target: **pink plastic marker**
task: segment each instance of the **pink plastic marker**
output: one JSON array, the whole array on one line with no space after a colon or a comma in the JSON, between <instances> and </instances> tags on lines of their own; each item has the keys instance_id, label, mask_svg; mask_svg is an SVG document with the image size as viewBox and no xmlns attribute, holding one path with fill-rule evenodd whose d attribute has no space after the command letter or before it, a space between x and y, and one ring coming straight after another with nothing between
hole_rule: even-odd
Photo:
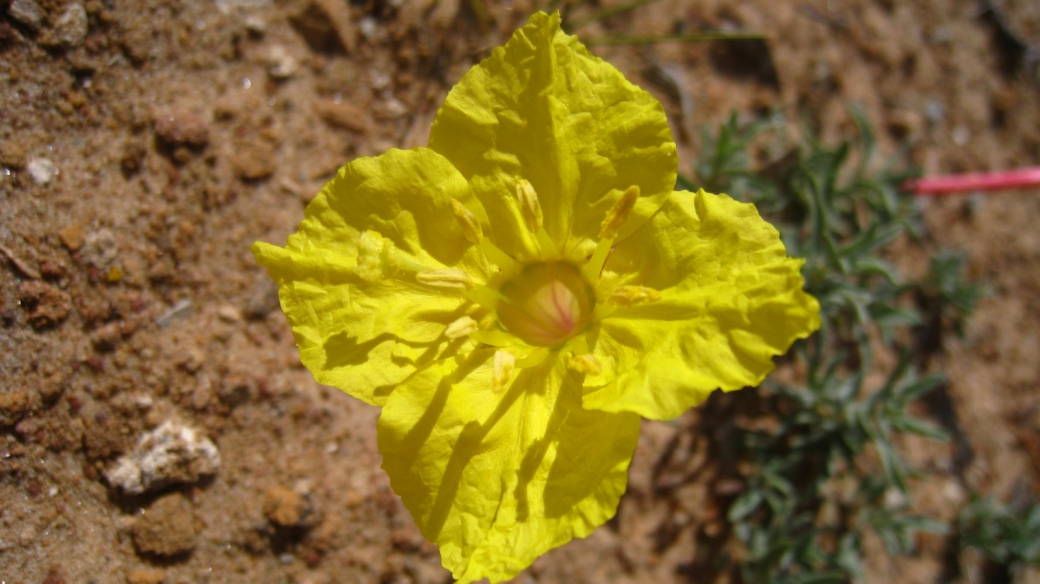
<instances>
[{"instance_id":1,"label":"pink plastic marker","mask_svg":"<svg viewBox=\"0 0 1040 584\"><path fill-rule=\"evenodd\" d=\"M978 191L988 191L1040 187L1040 166L1019 169L981 173L973 173L923 178L907 182L906 188L918 195L937 195Z\"/></svg>"}]
</instances>

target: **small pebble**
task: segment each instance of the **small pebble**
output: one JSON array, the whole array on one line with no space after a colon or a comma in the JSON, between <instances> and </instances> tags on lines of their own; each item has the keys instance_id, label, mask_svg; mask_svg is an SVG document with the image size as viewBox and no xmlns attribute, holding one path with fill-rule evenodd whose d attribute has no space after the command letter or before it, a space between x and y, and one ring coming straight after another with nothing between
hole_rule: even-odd
<instances>
[{"instance_id":1,"label":"small pebble","mask_svg":"<svg viewBox=\"0 0 1040 584\"><path fill-rule=\"evenodd\" d=\"M8 141L0 144L0 164L11 169L22 169L26 164L26 154L23 146L15 141Z\"/></svg>"},{"instance_id":2,"label":"small pebble","mask_svg":"<svg viewBox=\"0 0 1040 584\"><path fill-rule=\"evenodd\" d=\"M202 476L216 473L221 463L219 452L213 442L195 429L173 421L167 421L152 431L144 434L132 452L118 459L106 475L109 485L127 494L140 494L174 483L196 483Z\"/></svg>"},{"instance_id":3,"label":"small pebble","mask_svg":"<svg viewBox=\"0 0 1040 584\"><path fill-rule=\"evenodd\" d=\"M333 100L318 101L312 106L316 114L330 126L364 133L370 131L370 125L368 114L361 108L346 102L337 102Z\"/></svg>"},{"instance_id":4,"label":"small pebble","mask_svg":"<svg viewBox=\"0 0 1040 584\"><path fill-rule=\"evenodd\" d=\"M238 309L230 305L223 305L217 309L217 316L222 320L229 323L233 323L241 320L241 314Z\"/></svg>"},{"instance_id":5,"label":"small pebble","mask_svg":"<svg viewBox=\"0 0 1040 584\"><path fill-rule=\"evenodd\" d=\"M383 111L386 116L390 118L398 118L404 115L408 112L407 106L401 101L394 97L390 97L383 105Z\"/></svg>"},{"instance_id":6,"label":"small pebble","mask_svg":"<svg viewBox=\"0 0 1040 584\"><path fill-rule=\"evenodd\" d=\"M53 40L55 44L67 47L76 47L82 45L88 32L88 20L85 8L77 3L71 3L65 10L56 22L52 35Z\"/></svg>"},{"instance_id":7,"label":"small pebble","mask_svg":"<svg viewBox=\"0 0 1040 584\"><path fill-rule=\"evenodd\" d=\"M34 181L40 185L44 185L51 181L58 173L58 170L52 161L46 158L33 158L28 161L26 169Z\"/></svg>"},{"instance_id":8,"label":"small pebble","mask_svg":"<svg viewBox=\"0 0 1040 584\"><path fill-rule=\"evenodd\" d=\"M263 36L267 31L267 23L261 16L254 14L245 17L244 24L247 31L254 36L259 37Z\"/></svg>"},{"instance_id":9,"label":"small pebble","mask_svg":"<svg viewBox=\"0 0 1040 584\"><path fill-rule=\"evenodd\" d=\"M275 172L276 168L275 152L271 147L264 144L255 143L243 145L231 161L232 169L236 176L242 180L251 181L267 178Z\"/></svg>"},{"instance_id":10,"label":"small pebble","mask_svg":"<svg viewBox=\"0 0 1040 584\"><path fill-rule=\"evenodd\" d=\"M378 31L376 19L367 15L361 19L359 23L359 30L361 35L368 41L372 41Z\"/></svg>"},{"instance_id":11,"label":"small pebble","mask_svg":"<svg viewBox=\"0 0 1040 584\"><path fill-rule=\"evenodd\" d=\"M273 311L278 309L280 305L277 284L269 278L263 277L258 280L247 302L245 311L248 316L255 319L260 319L265 317Z\"/></svg>"},{"instance_id":12,"label":"small pebble","mask_svg":"<svg viewBox=\"0 0 1040 584\"><path fill-rule=\"evenodd\" d=\"M155 128L156 134L160 139L173 146L184 145L197 148L207 145L209 141L209 129L207 123L198 115L189 111L171 109L158 112L155 116Z\"/></svg>"},{"instance_id":13,"label":"small pebble","mask_svg":"<svg viewBox=\"0 0 1040 584\"><path fill-rule=\"evenodd\" d=\"M106 227L86 234L81 252L84 261L90 265L107 272L120 253L119 243L114 232Z\"/></svg>"},{"instance_id":14,"label":"small pebble","mask_svg":"<svg viewBox=\"0 0 1040 584\"><path fill-rule=\"evenodd\" d=\"M71 251L74 252L80 249L84 243L85 239L84 231L81 225L77 224L70 224L61 229L58 234L64 246Z\"/></svg>"},{"instance_id":15,"label":"small pebble","mask_svg":"<svg viewBox=\"0 0 1040 584\"><path fill-rule=\"evenodd\" d=\"M268 55L268 72L272 78L279 80L284 80L293 76L296 72L298 68L298 61L281 45L273 45L270 49Z\"/></svg>"},{"instance_id":16,"label":"small pebble","mask_svg":"<svg viewBox=\"0 0 1040 584\"><path fill-rule=\"evenodd\" d=\"M39 5L33 0L13 0L10 4L7 12L10 17L28 27L32 29L37 29L43 20L43 12Z\"/></svg>"},{"instance_id":17,"label":"small pebble","mask_svg":"<svg viewBox=\"0 0 1040 584\"><path fill-rule=\"evenodd\" d=\"M940 100L932 98L926 102L925 115L929 122L934 123L942 122L945 118L945 109L943 104Z\"/></svg>"},{"instance_id":18,"label":"small pebble","mask_svg":"<svg viewBox=\"0 0 1040 584\"><path fill-rule=\"evenodd\" d=\"M970 130L964 126L957 126L952 133L952 140L956 145L961 146L967 144L971 137Z\"/></svg>"}]
</instances>

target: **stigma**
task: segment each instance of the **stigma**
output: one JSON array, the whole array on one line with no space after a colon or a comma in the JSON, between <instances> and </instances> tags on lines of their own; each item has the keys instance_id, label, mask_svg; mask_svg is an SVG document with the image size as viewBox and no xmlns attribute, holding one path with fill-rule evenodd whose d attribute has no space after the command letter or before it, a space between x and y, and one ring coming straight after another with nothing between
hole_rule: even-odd
<instances>
[{"instance_id":1,"label":"stigma","mask_svg":"<svg viewBox=\"0 0 1040 584\"><path fill-rule=\"evenodd\" d=\"M508 331L530 345L546 347L559 347L571 338L585 331L591 322L594 293L578 268L566 262L540 262L527 265L515 276L500 287L502 301L497 310L499 321Z\"/></svg>"}]
</instances>

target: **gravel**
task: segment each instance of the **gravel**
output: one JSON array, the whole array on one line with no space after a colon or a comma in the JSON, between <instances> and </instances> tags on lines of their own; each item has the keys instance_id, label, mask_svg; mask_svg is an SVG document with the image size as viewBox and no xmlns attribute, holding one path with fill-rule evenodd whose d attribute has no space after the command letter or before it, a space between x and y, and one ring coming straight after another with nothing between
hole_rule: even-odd
<instances>
[{"instance_id":1,"label":"gravel","mask_svg":"<svg viewBox=\"0 0 1040 584\"><path fill-rule=\"evenodd\" d=\"M127 494L141 494L175 483L195 483L203 476L216 473L221 463L219 452L214 444L197 430L174 421L166 421L156 429L143 435L134 451L120 458L106 474L109 485Z\"/></svg>"}]
</instances>

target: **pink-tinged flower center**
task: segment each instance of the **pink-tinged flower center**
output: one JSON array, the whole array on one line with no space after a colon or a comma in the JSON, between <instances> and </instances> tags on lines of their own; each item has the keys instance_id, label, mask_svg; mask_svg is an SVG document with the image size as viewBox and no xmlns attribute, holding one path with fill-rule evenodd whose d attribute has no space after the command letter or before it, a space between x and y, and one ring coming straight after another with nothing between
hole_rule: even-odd
<instances>
[{"instance_id":1,"label":"pink-tinged flower center","mask_svg":"<svg viewBox=\"0 0 1040 584\"><path fill-rule=\"evenodd\" d=\"M563 262L542 262L528 265L517 275L502 286L500 292L507 299L500 303L498 310L499 321L505 328L525 342L537 346L553 347L561 345L569 338L584 331L588 326L593 306L593 291L576 266Z\"/></svg>"}]
</instances>

